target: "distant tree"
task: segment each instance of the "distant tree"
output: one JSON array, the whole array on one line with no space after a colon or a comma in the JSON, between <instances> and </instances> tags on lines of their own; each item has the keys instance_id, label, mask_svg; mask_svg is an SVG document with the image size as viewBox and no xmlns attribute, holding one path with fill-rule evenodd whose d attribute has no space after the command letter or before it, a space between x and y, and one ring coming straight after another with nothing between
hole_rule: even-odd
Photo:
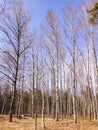
<instances>
[{"instance_id":1,"label":"distant tree","mask_svg":"<svg viewBox=\"0 0 98 130\"><path fill-rule=\"evenodd\" d=\"M92 24L97 24L98 22L98 3L95 3L94 7L90 10L87 10L88 13L90 13L90 17L91 16L89 20L89 23Z\"/></svg>"}]
</instances>

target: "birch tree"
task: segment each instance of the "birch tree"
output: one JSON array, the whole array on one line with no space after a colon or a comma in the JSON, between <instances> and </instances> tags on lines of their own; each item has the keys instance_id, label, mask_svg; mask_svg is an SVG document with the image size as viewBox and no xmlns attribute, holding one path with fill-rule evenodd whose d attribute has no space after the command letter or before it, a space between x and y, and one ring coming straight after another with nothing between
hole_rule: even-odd
<instances>
[{"instance_id":1,"label":"birch tree","mask_svg":"<svg viewBox=\"0 0 98 130\"><path fill-rule=\"evenodd\" d=\"M69 6L65 7L64 12L64 16L65 24L66 22L68 26L69 26L70 30L69 32L65 33L72 47L72 51L70 51L70 52L72 59L72 71L73 75L72 73L73 77L72 76L73 84L72 82L73 85L73 108L74 118L74 122L77 123L77 110L76 105L77 107L76 103L77 105L76 98L76 34L75 30L76 32L75 23L74 10L70 4ZM67 26L65 30L67 31L68 28ZM68 13L67 15L66 13L66 9ZM70 33L70 37L69 35Z\"/></svg>"},{"instance_id":2,"label":"birch tree","mask_svg":"<svg viewBox=\"0 0 98 130\"><path fill-rule=\"evenodd\" d=\"M2 65L2 70L0 70L0 73L4 74L6 76L12 81L13 87L13 92L12 99L10 107L9 117L9 121L12 122L12 116L14 113L15 102L17 86L18 77L20 66L20 62L23 54L30 46L32 42L32 38L28 33L28 25L30 20L30 16L29 18L24 10L23 3L17 0L13 2L8 6L10 6L10 10L4 13L0 18L1 19L0 24L0 30L3 36L4 44L4 45L1 49L2 54L6 57L5 62L5 63L0 65L1 67ZM7 71L5 70L6 68L7 70ZM16 6L17 4L17 8ZM4 47L5 46L7 47Z\"/></svg>"}]
</instances>

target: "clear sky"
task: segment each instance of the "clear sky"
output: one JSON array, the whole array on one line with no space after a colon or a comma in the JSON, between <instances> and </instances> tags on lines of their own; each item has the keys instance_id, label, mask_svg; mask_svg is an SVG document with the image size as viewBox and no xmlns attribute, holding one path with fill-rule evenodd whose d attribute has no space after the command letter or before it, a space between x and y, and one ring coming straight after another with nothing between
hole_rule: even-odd
<instances>
[{"instance_id":1,"label":"clear sky","mask_svg":"<svg viewBox=\"0 0 98 130\"><path fill-rule=\"evenodd\" d=\"M46 14L49 9L53 9L56 14L57 17L61 18L62 16L62 10L67 3L73 3L73 6L77 7L78 5L79 7L80 2L84 0L25 0L25 4L27 9L32 10L32 14L31 12L32 18L32 25L34 28L38 28L39 26L44 20L46 16Z\"/></svg>"}]
</instances>

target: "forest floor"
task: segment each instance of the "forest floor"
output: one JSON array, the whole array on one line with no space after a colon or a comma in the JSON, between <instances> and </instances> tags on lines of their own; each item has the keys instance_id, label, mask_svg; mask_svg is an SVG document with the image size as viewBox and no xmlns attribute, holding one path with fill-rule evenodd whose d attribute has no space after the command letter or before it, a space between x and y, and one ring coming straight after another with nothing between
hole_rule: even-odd
<instances>
[{"instance_id":1,"label":"forest floor","mask_svg":"<svg viewBox=\"0 0 98 130\"><path fill-rule=\"evenodd\" d=\"M94 130L98 130L98 120L94 121L85 120L81 119L77 121L79 122L76 124L74 124L73 119L69 118L61 120L61 119L57 122L54 120L50 118L46 117L45 119L45 123L46 127L44 130ZM13 118L13 122L11 123L8 122L8 116L2 116L1 114L0 119L0 130L34 130L34 119L30 118L32 117L26 117L24 120L23 118L21 119L20 120L15 117ZM38 126L37 130L43 130L42 127L41 129L42 119L40 118L38 118Z\"/></svg>"}]
</instances>

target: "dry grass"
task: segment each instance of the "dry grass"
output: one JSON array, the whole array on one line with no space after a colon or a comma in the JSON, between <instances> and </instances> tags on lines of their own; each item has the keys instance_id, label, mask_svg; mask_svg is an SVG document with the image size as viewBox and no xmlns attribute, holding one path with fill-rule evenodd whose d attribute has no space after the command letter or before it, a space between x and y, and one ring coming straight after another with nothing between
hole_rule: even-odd
<instances>
[{"instance_id":1,"label":"dry grass","mask_svg":"<svg viewBox=\"0 0 98 130\"><path fill-rule=\"evenodd\" d=\"M96 121L91 121L90 123L90 121L81 119L75 126L73 122L73 119L68 118L63 120L60 119L57 123L55 120L54 120L50 118L46 118L45 121L46 126L45 130L98 130L98 120ZM13 122L11 123L8 122L8 116L0 116L0 130L34 130L34 120L32 118L28 117L24 119L20 119L20 120L15 117L13 118ZM38 118L38 129L36 130L44 130L41 127L41 118Z\"/></svg>"}]
</instances>

